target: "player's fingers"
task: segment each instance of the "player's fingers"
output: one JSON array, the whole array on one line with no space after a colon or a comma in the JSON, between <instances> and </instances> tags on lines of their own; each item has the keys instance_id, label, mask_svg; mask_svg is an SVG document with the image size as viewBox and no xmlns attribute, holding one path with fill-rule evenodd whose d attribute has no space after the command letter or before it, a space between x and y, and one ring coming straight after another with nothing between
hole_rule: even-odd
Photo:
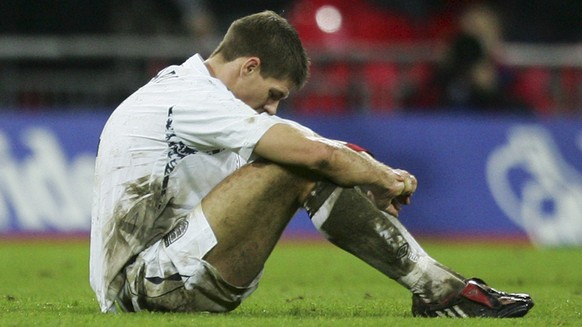
<instances>
[{"instance_id":1,"label":"player's fingers","mask_svg":"<svg viewBox=\"0 0 582 327\"><path fill-rule=\"evenodd\" d=\"M404 190L403 188L402 194L412 194L416 190L417 184L416 178L412 175L410 175L406 177L404 181Z\"/></svg>"},{"instance_id":2,"label":"player's fingers","mask_svg":"<svg viewBox=\"0 0 582 327\"><path fill-rule=\"evenodd\" d=\"M411 195L402 195L398 197L393 201L395 201L399 203L399 204L408 205L411 203Z\"/></svg>"},{"instance_id":3,"label":"player's fingers","mask_svg":"<svg viewBox=\"0 0 582 327\"><path fill-rule=\"evenodd\" d=\"M402 189L397 195L407 194L411 194L415 192L418 183L415 176L404 170L398 169L394 169L395 173L398 177L395 182L402 182L403 184Z\"/></svg>"},{"instance_id":4,"label":"player's fingers","mask_svg":"<svg viewBox=\"0 0 582 327\"><path fill-rule=\"evenodd\" d=\"M390 204L385 211L391 215L398 218L400 209L395 206L394 204Z\"/></svg>"},{"instance_id":5,"label":"player's fingers","mask_svg":"<svg viewBox=\"0 0 582 327\"><path fill-rule=\"evenodd\" d=\"M399 169L392 169L392 171L395 176L395 180L399 181L403 181L407 172L403 170Z\"/></svg>"},{"instance_id":6,"label":"player's fingers","mask_svg":"<svg viewBox=\"0 0 582 327\"><path fill-rule=\"evenodd\" d=\"M391 201L393 202L391 203L394 208L395 208L399 213L402 208L400 201L399 201L395 199L395 200Z\"/></svg>"},{"instance_id":7,"label":"player's fingers","mask_svg":"<svg viewBox=\"0 0 582 327\"><path fill-rule=\"evenodd\" d=\"M415 191L418 185L418 182L415 176L414 175L410 175L411 180L413 189L413 193Z\"/></svg>"}]
</instances>

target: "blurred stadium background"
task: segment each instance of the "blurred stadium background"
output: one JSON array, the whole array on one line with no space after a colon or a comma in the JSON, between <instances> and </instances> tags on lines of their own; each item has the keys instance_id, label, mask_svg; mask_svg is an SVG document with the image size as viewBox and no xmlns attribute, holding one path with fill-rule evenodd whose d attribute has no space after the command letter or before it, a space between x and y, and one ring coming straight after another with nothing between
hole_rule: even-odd
<instances>
[{"instance_id":1,"label":"blurred stadium background","mask_svg":"<svg viewBox=\"0 0 582 327\"><path fill-rule=\"evenodd\" d=\"M582 245L582 2L577 0L500 0L496 1L412 0L296 0L292 1L110 0L70 0L36 1L2 0L0 7L0 238L34 235L88 235L90 221L92 167L100 130L114 107L168 64L180 64L193 53L210 54L233 18L268 8L282 14L297 28L312 61L312 78L305 88L291 97L280 110L282 116L294 118L324 135L362 144L387 164L412 171L421 183L412 205L405 209L402 220L418 235L440 238L527 240L541 246ZM317 237L307 218L299 214L285 235L289 237Z\"/></svg>"}]
</instances>

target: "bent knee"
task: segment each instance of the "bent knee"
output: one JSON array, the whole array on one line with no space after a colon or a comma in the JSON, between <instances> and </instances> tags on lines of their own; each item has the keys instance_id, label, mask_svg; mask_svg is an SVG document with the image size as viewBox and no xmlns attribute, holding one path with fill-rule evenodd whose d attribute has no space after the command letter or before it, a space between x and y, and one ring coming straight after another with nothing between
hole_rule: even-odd
<instances>
[{"instance_id":1,"label":"bent knee","mask_svg":"<svg viewBox=\"0 0 582 327\"><path fill-rule=\"evenodd\" d=\"M290 192L295 192L297 195L297 200L300 205L304 203L315 186L316 182L320 179L316 174L306 169L300 167L296 167L278 164L264 159L260 159L249 164L242 168L254 169L258 171L262 180L268 180L269 185L274 186L278 186Z\"/></svg>"}]
</instances>

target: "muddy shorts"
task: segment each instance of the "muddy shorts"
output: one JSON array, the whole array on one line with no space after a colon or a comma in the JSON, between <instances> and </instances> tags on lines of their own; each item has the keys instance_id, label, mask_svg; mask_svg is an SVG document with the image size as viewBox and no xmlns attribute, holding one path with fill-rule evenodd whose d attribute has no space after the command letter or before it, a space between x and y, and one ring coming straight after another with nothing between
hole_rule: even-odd
<instances>
[{"instance_id":1,"label":"muddy shorts","mask_svg":"<svg viewBox=\"0 0 582 327\"><path fill-rule=\"evenodd\" d=\"M226 312L234 309L257 288L261 274L247 287L243 288L234 286L224 281L217 270L207 262L202 259L218 242L199 205L193 212L178 223L174 229L163 238L149 247L129 262L124 271L125 277L125 283L116 301L121 310L130 312L143 311L188 312Z\"/></svg>"}]
</instances>

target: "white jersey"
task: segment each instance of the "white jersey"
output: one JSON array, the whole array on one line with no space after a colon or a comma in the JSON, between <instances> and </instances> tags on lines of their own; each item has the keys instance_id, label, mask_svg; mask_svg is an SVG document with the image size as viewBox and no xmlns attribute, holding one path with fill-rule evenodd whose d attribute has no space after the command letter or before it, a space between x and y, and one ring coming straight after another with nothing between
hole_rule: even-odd
<instances>
[{"instance_id":1,"label":"white jersey","mask_svg":"<svg viewBox=\"0 0 582 327\"><path fill-rule=\"evenodd\" d=\"M152 80L133 94L113 112L102 132L96 163L91 238L90 280L103 312L113 311L115 298L123 282L123 276L118 274L128 260L159 239L173 228L177 220L190 212L212 188L227 176L250 160L255 144L269 128L278 123L291 123L277 117L257 113L234 96L221 81L211 76L199 55L194 55L180 66L171 66L163 70Z\"/></svg>"}]
</instances>

